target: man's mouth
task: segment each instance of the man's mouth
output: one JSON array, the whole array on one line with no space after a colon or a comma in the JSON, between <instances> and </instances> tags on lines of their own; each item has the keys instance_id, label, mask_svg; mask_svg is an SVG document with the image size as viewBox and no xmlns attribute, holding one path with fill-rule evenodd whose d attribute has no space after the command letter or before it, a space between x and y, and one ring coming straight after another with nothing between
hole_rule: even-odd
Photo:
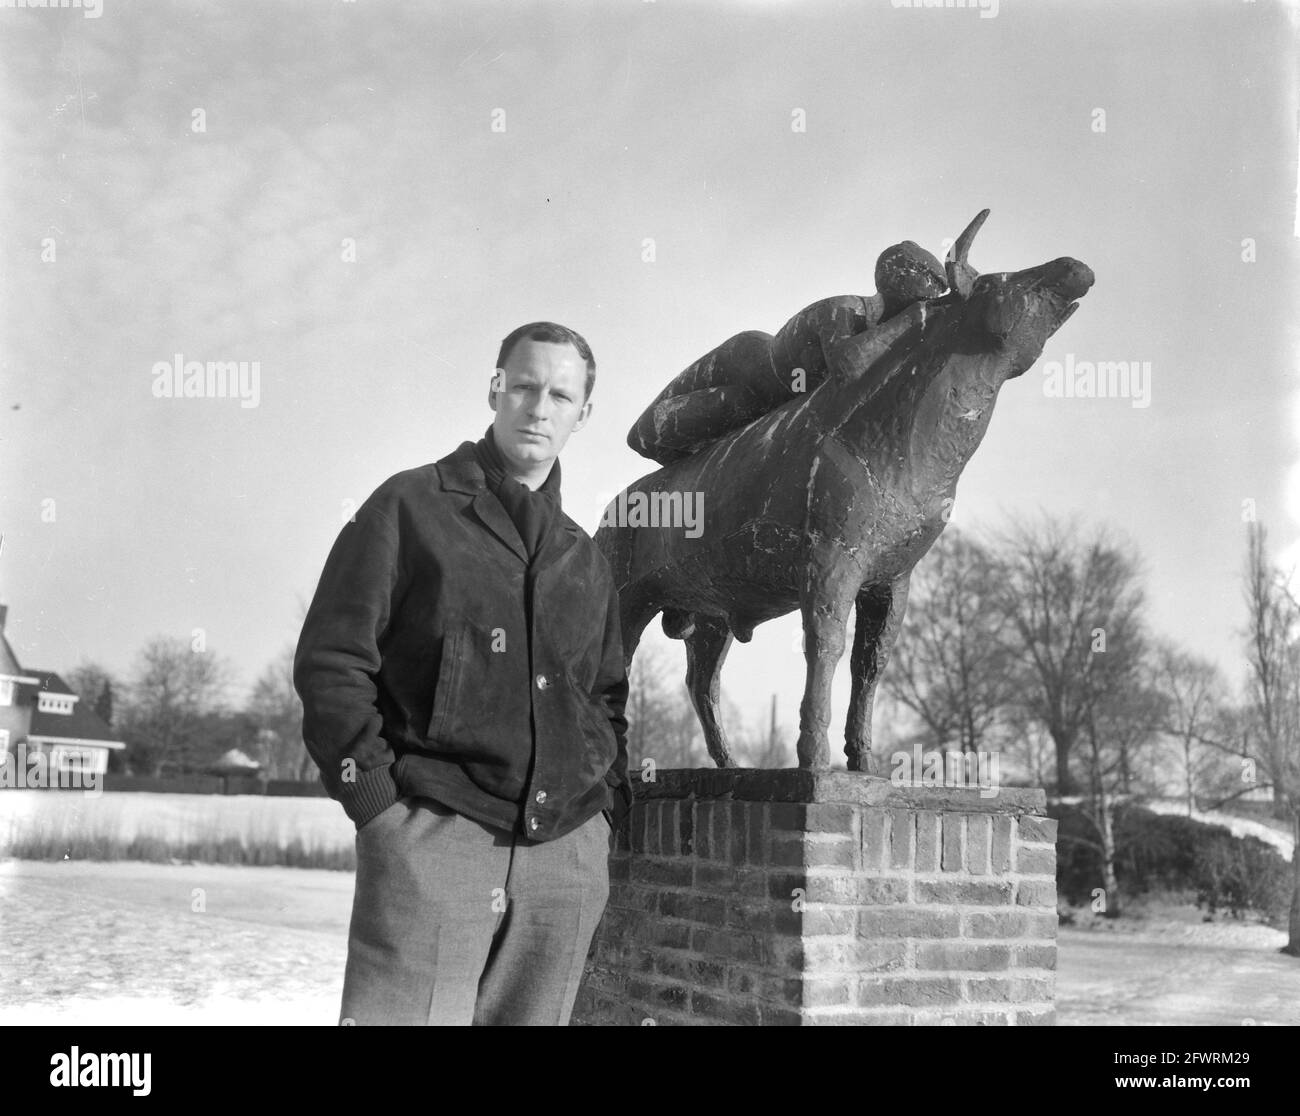
<instances>
[{"instance_id":1,"label":"man's mouth","mask_svg":"<svg viewBox=\"0 0 1300 1116\"><path fill-rule=\"evenodd\" d=\"M523 429L525 430L520 430L520 433L526 436L537 438L544 438L547 436L541 432Z\"/></svg>"}]
</instances>

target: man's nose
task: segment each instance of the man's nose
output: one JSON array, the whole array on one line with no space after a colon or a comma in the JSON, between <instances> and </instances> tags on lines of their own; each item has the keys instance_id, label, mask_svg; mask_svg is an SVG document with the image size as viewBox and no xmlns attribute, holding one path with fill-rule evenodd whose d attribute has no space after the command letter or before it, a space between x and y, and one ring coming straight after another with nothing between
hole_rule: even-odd
<instances>
[{"instance_id":1,"label":"man's nose","mask_svg":"<svg viewBox=\"0 0 1300 1116\"><path fill-rule=\"evenodd\" d=\"M549 415L554 403L550 400L548 392L543 391L536 394L533 398L529 409L531 414L539 418L545 418Z\"/></svg>"}]
</instances>

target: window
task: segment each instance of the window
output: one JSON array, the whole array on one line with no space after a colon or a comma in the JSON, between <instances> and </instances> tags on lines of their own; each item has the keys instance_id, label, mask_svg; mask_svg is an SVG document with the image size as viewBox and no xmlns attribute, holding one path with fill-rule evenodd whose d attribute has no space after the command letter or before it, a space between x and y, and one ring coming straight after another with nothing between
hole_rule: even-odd
<instances>
[{"instance_id":1,"label":"window","mask_svg":"<svg viewBox=\"0 0 1300 1116\"><path fill-rule=\"evenodd\" d=\"M56 694L41 692L38 698L38 711L62 714L71 714L73 710L73 704L76 699L72 695Z\"/></svg>"},{"instance_id":2,"label":"window","mask_svg":"<svg viewBox=\"0 0 1300 1116\"><path fill-rule=\"evenodd\" d=\"M0 706L11 706L13 703L14 687L14 681L0 681Z\"/></svg>"},{"instance_id":3,"label":"window","mask_svg":"<svg viewBox=\"0 0 1300 1116\"><path fill-rule=\"evenodd\" d=\"M51 770L66 774L80 773L84 776L104 773L106 769L107 751L95 748L79 748L72 746L57 746L52 748L50 758Z\"/></svg>"}]
</instances>

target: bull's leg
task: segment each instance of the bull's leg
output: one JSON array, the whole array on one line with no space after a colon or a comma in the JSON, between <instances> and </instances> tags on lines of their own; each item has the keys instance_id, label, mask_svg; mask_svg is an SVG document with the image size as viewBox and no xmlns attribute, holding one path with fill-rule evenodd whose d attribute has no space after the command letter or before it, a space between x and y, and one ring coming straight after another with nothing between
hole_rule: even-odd
<instances>
[{"instance_id":1,"label":"bull's leg","mask_svg":"<svg viewBox=\"0 0 1300 1116\"><path fill-rule=\"evenodd\" d=\"M798 765L802 768L828 768L830 759L828 734L830 717L831 687L835 668L843 654L848 614L852 601L852 586L848 586L848 596L836 590L843 578L832 575L814 586L811 575L801 600L806 664L806 685L800 709L800 732L797 744Z\"/></svg>"},{"instance_id":2,"label":"bull's leg","mask_svg":"<svg viewBox=\"0 0 1300 1116\"><path fill-rule=\"evenodd\" d=\"M733 638L726 621L715 617L696 615L694 629L686 639L688 665L686 683L691 700L703 729L707 748L710 756L718 767L735 766L728 747L724 731L718 719L718 711L721 668L731 645Z\"/></svg>"},{"instance_id":3,"label":"bull's leg","mask_svg":"<svg viewBox=\"0 0 1300 1116\"><path fill-rule=\"evenodd\" d=\"M645 628L659 610L641 597L645 596L632 588L625 588L620 594L620 630L625 670L630 672L634 656Z\"/></svg>"},{"instance_id":4,"label":"bull's leg","mask_svg":"<svg viewBox=\"0 0 1300 1116\"><path fill-rule=\"evenodd\" d=\"M873 753L871 741L873 704L879 678L887 663L906 609L910 574L904 574L890 583L864 586L857 595L855 628L851 660L852 687L849 713L847 721L845 751L848 769L878 774L879 762Z\"/></svg>"}]
</instances>

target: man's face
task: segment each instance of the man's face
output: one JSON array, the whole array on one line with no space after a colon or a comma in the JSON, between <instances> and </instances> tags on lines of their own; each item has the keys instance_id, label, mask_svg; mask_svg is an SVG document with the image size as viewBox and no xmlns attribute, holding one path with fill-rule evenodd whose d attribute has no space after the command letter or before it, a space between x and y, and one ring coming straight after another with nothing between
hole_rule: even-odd
<instances>
[{"instance_id":1,"label":"man's face","mask_svg":"<svg viewBox=\"0 0 1300 1116\"><path fill-rule=\"evenodd\" d=\"M498 369L489 392L489 404L495 412L493 424L494 439L507 463L519 469L529 469L552 462L561 452L571 433L586 424L592 404L584 401L586 362L571 344L536 341L524 337L516 343L508 358L504 369Z\"/></svg>"}]
</instances>

